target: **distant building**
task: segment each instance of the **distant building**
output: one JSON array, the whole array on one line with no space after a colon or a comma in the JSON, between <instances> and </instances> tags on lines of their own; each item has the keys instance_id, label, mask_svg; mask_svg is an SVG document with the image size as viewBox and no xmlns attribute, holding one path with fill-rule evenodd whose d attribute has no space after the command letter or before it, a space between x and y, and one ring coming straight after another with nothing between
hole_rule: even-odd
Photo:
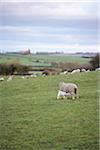
<instances>
[{"instance_id":1,"label":"distant building","mask_svg":"<svg viewBox=\"0 0 100 150\"><path fill-rule=\"evenodd\" d=\"M25 55L30 55L31 53L30 49L23 51L20 52L20 54Z\"/></svg>"},{"instance_id":2,"label":"distant building","mask_svg":"<svg viewBox=\"0 0 100 150\"><path fill-rule=\"evenodd\" d=\"M13 51L6 52L6 54L17 54L26 55L30 55L31 53L30 49L26 50L20 51L11 52Z\"/></svg>"}]
</instances>

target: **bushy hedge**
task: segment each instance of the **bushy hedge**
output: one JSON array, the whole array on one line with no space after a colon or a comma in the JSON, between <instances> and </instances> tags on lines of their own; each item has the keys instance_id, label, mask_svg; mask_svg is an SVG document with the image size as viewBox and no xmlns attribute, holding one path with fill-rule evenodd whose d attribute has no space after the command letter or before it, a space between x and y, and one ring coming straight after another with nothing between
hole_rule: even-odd
<instances>
[{"instance_id":1,"label":"bushy hedge","mask_svg":"<svg viewBox=\"0 0 100 150\"><path fill-rule=\"evenodd\" d=\"M92 67L92 70L94 70L99 67L100 67L100 54L98 53L97 55L90 60L90 63Z\"/></svg>"},{"instance_id":2,"label":"bushy hedge","mask_svg":"<svg viewBox=\"0 0 100 150\"><path fill-rule=\"evenodd\" d=\"M7 75L20 74L27 74L30 69L30 67L28 66L22 65L18 63L14 63L12 64L0 64L0 75Z\"/></svg>"},{"instance_id":3,"label":"bushy hedge","mask_svg":"<svg viewBox=\"0 0 100 150\"><path fill-rule=\"evenodd\" d=\"M62 71L67 70L67 71L71 71L75 69L83 69L83 68L87 70L90 69L91 71L91 65L89 63L87 64L71 63L57 62L53 62L51 63L52 67L61 69Z\"/></svg>"}]
</instances>

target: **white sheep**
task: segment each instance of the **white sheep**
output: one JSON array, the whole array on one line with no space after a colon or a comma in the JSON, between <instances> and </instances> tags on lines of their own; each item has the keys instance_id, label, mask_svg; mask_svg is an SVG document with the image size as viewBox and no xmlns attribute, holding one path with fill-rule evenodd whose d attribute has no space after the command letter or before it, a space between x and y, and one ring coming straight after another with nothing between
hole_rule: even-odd
<instances>
[{"instance_id":1,"label":"white sheep","mask_svg":"<svg viewBox=\"0 0 100 150\"><path fill-rule=\"evenodd\" d=\"M36 78L38 76L35 74L30 75L31 78Z\"/></svg>"},{"instance_id":2,"label":"white sheep","mask_svg":"<svg viewBox=\"0 0 100 150\"><path fill-rule=\"evenodd\" d=\"M87 71L83 68L82 67L81 72L85 72Z\"/></svg>"},{"instance_id":3,"label":"white sheep","mask_svg":"<svg viewBox=\"0 0 100 150\"><path fill-rule=\"evenodd\" d=\"M72 74L81 72L80 71L80 69L75 69L77 70L74 70L70 73Z\"/></svg>"},{"instance_id":4,"label":"white sheep","mask_svg":"<svg viewBox=\"0 0 100 150\"><path fill-rule=\"evenodd\" d=\"M72 94L68 93L58 90L57 99L61 99L60 98L64 99L66 97L72 96L70 95Z\"/></svg>"},{"instance_id":5,"label":"white sheep","mask_svg":"<svg viewBox=\"0 0 100 150\"><path fill-rule=\"evenodd\" d=\"M60 75L64 75L68 74L68 71L63 71L65 72L61 72Z\"/></svg>"},{"instance_id":6,"label":"white sheep","mask_svg":"<svg viewBox=\"0 0 100 150\"><path fill-rule=\"evenodd\" d=\"M94 70L96 71L100 71L100 67L99 67Z\"/></svg>"},{"instance_id":7,"label":"white sheep","mask_svg":"<svg viewBox=\"0 0 100 150\"><path fill-rule=\"evenodd\" d=\"M4 81L4 78L2 77L1 76L0 81Z\"/></svg>"},{"instance_id":8,"label":"white sheep","mask_svg":"<svg viewBox=\"0 0 100 150\"><path fill-rule=\"evenodd\" d=\"M11 81L13 78L13 76L9 76L7 80L7 82Z\"/></svg>"},{"instance_id":9,"label":"white sheep","mask_svg":"<svg viewBox=\"0 0 100 150\"><path fill-rule=\"evenodd\" d=\"M22 79L25 79L25 76L21 76Z\"/></svg>"},{"instance_id":10,"label":"white sheep","mask_svg":"<svg viewBox=\"0 0 100 150\"><path fill-rule=\"evenodd\" d=\"M86 72L90 72L89 68Z\"/></svg>"},{"instance_id":11,"label":"white sheep","mask_svg":"<svg viewBox=\"0 0 100 150\"><path fill-rule=\"evenodd\" d=\"M64 71L63 74L67 74L68 72L69 71Z\"/></svg>"},{"instance_id":12,"label":"white sheep","mask_svg":"<svg viewBox=\"0 0 100 150\"><path fill-rule=\"evenodd\" d=\"M72 99L74 99L78 97L78 86L76 84L72 83L68 83L60 82L59 87L59 89L57 89L66 93L70 93Z\"/></svg>"}]
</instances>

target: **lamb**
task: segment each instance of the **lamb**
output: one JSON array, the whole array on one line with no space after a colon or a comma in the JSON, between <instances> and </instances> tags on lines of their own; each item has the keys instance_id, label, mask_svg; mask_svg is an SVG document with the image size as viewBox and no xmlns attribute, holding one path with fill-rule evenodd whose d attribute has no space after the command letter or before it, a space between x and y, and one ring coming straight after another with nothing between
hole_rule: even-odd
<instances>
[{"instance_id":1,"label":"lamb","mask_svg":"<svg viewBox=\"0 0 100 150\"><path fill-rule=\"evenodd\" d=\"M58 90L57 99L61 98L64 99L66 97L72 96L70 95L72 94L68 93Z\"/></svg>"},{"instance_id":2,"label":"lamb","mask_svg":"<svg viewBox=\"0 0 100 150\"><path fill-rule=\"evenodd\" d=\"M59 89L58 90L59 90L66 93L69 93L71 96L72 99L74 99L78 97L78 86L75 84L74 83L64 83L64 82L60 82L60 84L59 84ZM59 99L59 96L58 96L58 99ZM60 95L58 94L58 95Z\"/></svg>"}]
</instances>

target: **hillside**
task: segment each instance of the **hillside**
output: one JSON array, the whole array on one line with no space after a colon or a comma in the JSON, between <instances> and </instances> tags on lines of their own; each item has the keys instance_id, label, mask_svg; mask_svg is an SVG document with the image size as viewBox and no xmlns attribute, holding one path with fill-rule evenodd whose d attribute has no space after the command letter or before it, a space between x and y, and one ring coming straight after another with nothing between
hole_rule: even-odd
<instances>
[{"instance_id":1,"label":"hillside","mask_svg":"<svg viewBox=\"0 0 100 150\"><path fill-rule=\"evenodd\" d=\"M8 54L4 54L6 55L0 55L0 63L15 62L20 62L22 64L36 66L50 66L50 63L53 62L60 62L73 63L77 63L84 64L88 63L90 59L88 58L83 58L79 56L75 56L71 55L73 56L69 55L71 56L67 55L34 55L36 54L32 55L22 55L14 54L16 55L12 54L14 55Z\"/></svg>"}]
</instances>

